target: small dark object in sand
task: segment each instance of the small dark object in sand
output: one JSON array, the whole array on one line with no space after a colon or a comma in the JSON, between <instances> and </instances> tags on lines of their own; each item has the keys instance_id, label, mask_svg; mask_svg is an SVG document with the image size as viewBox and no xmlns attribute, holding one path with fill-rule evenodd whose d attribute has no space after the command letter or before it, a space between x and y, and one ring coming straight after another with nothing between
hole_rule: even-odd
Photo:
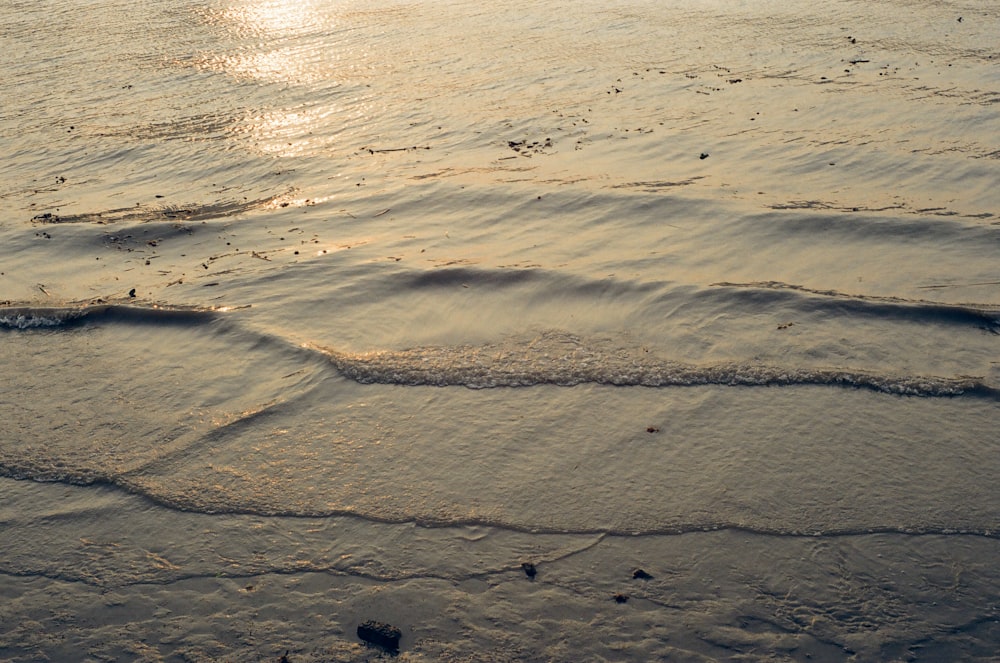
<instances>
[{"instance_id":1,"label":"small dark object in sand","mask_svg":"<svg viewBox=\"0 0 1000 663\"><path fill-rule=\"evenodd\" d=\"M653 578L653 576L644 570L640 568L634 571L632 575L633 579L649 580Z\"/></svg>"},{"instance_id":2,"label":"small dark object in sand","mask_svg":"<svg viewBox=\"0 0 1000 663\"><path fill-rule=\"evenodd\" d=\"M707 153L701 153L699 158L702 160L707 159L709 156L709 154Z\"/></svg>"},{"instance_id":3,"label":"small dark object in sand","mask_svg":"<svg viewBox=\"0 0 1000 663\"><path fill-rule=\"evenodd\" d=\"M289 650L285 650L287 651L282 655L278 661L278 663L290 663L290 659L288 657Z\"/></svg>"},{"instance_id":4,"label":"small dark object in sand","mask_svg":"<svg viewBox=\"0 0 1000 663\"><path fill-rule=\"evenodd\" d=\"M659 427L650 426L646 428L646 432L649 433L656 433L660 431Z\"/></svg>"},{"instance_id":5,"label":"small dark object in sand","mask_svg":"<svg viewBox=\"0 0 1000 663\"><path fill-rule=\"evenodd\" d=\"M626 603L629 599L628 595L620 593L616 593L613 597L616 603L621 604Z\"/></svg>"},{"instance_id":6,"label":"small dark object in sand","mask_svg":"<svg viewBox=\"0 0 1000 663\"><path fill-rule=\"evenodd\" d=\"M537 574L537 570L534 564L530 562L522 562L521 567L527 576L529 578L533 579Z\"/></svg>"},{"instance_id":7,"label":"small dark object in sand","mask_svg":"<svg viewBox=\"0 0 1000 663\"><path fill-rule=\"evenodd\" d=\"M136 297L136 292L135 288L134 288L130 290L128 294L130 298L132 298Z\"/></svg>"},{"instance_id":8,"label":"small dark object in sand","mask_svg":"<svg viewBox=\"0 0 1000 663\"><path fill-rule=\"evenodd\" d=\"M399 648L399 642L402 635L400 629L384 623L373 621L368 621L359 625L357 629L357 634L360 639L369 644L378 646L392 653L397 653Z\"/></svg>"}]
</instances>

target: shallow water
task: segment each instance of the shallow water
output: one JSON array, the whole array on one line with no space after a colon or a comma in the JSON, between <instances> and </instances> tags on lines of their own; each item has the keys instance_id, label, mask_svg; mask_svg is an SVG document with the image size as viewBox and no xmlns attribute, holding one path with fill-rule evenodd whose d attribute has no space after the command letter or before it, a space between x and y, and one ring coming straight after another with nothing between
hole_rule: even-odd
<instances>
[{"instance_id":1,"label":"shallow water","mask_svg":"<svg viewBox=\"0 0 1000 663\"><path fill-rule=\"evenodd\" d=\"M1000 360L998 136L1000 12L983 2L573 3L367 2L230 0L10 2L0 9L5 60L0 85L0 353L7 378L0 396L0 656L12 660L278 660L364 660L378 655L355 637L357 624L375 618L402 628L401 660L989 660L1000 640L998 616Z\"/></svg>"}]
</instances>

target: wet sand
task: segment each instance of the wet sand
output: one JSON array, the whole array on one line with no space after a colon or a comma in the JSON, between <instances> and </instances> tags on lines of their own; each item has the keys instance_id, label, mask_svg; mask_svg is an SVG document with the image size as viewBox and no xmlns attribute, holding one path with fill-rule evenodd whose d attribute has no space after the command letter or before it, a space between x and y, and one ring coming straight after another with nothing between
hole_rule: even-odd
<instances>
[{"instance_id":1,"label":"wet sand","mask_svg":"<svg viewBox=\"0 0 1000 663\"><path fill-rule=\"evenodd\" d=\"M237 0L73 3L39 0L0 7L6 59L0 79L0 353L0 658L16 661L364 661L390 658L357 636L369 620L400 629L400 661L756 660L992 660L998 641L999 408L998 129L1000 14L985 2L787 3L515 3Z\"/></svg>"}]
</instances>

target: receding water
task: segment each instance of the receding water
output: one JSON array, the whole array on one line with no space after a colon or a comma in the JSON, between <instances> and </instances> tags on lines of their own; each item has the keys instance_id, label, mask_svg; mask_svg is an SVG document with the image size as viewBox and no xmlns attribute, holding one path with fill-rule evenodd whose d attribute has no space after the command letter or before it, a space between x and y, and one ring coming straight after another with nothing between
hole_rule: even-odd
<instances>
[{"instance_id":1,"label":"receding water","mask_svg":"<svg viewBox=\"0 0 1000 663\"><path fill-rule=\"evenodd\" d=\"M400 661L745 660L992 660L1000 644L1000 356L1000 12L988 2L529 2L278 0L10 0L0 7L0 145L0 361L0 658L7 660L332 661L378 658L355 634L359 623L378 619L402 630Z\"/></svg>"}]
</instances>

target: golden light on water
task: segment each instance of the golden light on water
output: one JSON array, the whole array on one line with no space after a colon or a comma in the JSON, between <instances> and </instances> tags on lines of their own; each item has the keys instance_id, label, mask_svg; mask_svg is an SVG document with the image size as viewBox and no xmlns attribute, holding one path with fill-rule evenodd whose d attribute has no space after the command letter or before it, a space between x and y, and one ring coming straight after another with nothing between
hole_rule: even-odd
<instances>
[{"instance_id":1,"label":"golden light on water","mask_svg":"<svg viewBox=\"0 0 1000 663\"><path fill-rule=\"evenodd\" d=\"M370 105L351 95L348 112L341 97L345 84L358 83L359 76L366 80L370 72L358 63L368 60L367 48L343 24L344 3L327 0L232 0L225 6L203 12L203 20L216 28L220 36L216 48L202 53L197 62L198 67L256 84L290 86L294 89L324 90L322 94L313 94L308 103L295 103L283 108L274 106L255 109L234 122L234 133L249 137L253 151L273 156L288 157L316 154L343 143L343 132L357 129Z\"/></svg>"},{"instance_id":2,"label":"golden light on water","mask_svg":"<svg viewBox=\"0 0 1000 663\"><path fill-rule=\"evenodd\" d=\"M237 4L222 11L223 18L234 25L241 34L252 34L273 36L278 34L291 35L299 34L316 26L318 22L316 2L311 0L254 0Z\"/></svg>"},{"instance_id":3,"label":"golden light on water","mask_svg":"<svg viewBox=\"0 0 1000 663\"><path fill-rule=\"evenodd\" d=\"M256 152L272 156L287 157L314 155L343 148L343 132L353 132L364 125L367 106L349 109L336 102L332 102L312 108L271 109L244 119L237 130L241 133L248 134Z\"/></svg>"},{"instance_id":4,"label":"golden light on water","mask_svg":"<svg viewBox=\"0 0 1000 663\"><path fill-rule=\"evenodd\" d=\"M205 20L220 29L226 37L222 50L205 55L201 62L204 67L223 71L238 78L248 78L263 82L312 83L327 77L328 67L323 64L340 59L340 54L317 48L310 36L327 35L336 29L336 12L324 11L314 0L244 0L218 10L204 12ZM235 48L225 46L234 41Z\"/></svg>"}]
</instances>

